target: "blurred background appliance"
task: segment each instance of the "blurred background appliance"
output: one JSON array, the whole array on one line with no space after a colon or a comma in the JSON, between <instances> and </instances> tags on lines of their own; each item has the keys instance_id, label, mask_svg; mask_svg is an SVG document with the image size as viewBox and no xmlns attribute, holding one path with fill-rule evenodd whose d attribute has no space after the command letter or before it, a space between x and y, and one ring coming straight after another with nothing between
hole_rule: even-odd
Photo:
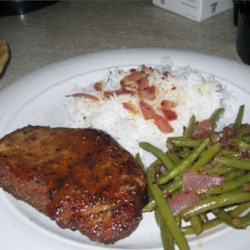
<instances>
[{"instance_id":1,"label":"blurred background appliance","mask_svg":"<svg viewBox=\"0 0 250 250\"><path fill-rule=\"evenodd\" d=\"M248 0L249 1L244 0L246 1L234 1L234 23L237 27L237 31L236 48L239 56L244 63L250 65L250 1Z\"/></svg>"},{"instance_id":2,"label":"blurred background appliance","mask_svg":"<svg viewBox=\"0 0 250 250\"><path fill-rule=\"evenodd\" d=\"M17 0L13 0L11 1L0 1L0 16L17 15L21 15L31 11L34 11L43 8L47 6L55 3L59 1L27 1Z\"/></svg>"}]
</instances>

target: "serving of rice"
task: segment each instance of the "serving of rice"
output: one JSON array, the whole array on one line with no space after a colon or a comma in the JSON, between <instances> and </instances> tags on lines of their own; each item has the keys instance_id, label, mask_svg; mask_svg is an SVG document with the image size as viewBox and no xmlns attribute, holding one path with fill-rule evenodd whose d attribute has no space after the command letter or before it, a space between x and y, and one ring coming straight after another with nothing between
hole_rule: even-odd
<instances>
[{"instance_id":1,"label":"serving of rice","mask_svg":"<svg viewBox=\"0 0 250 250\"><path fill-rule=\"evenodd\" d=\"M157 127L152 119L145 120L140 110L136 115L124 108L123 103L126 102L132 103L134 106L138 106L139 99L138 95L125 94L119 95L114 94L108 98L103 98L104 91L113 91L119 89L120 80L131 73L131 70L125 70L116 68L110 70L104 78L98 80L102 85L103 91L99 91L94 88L95 81L91 83L86 87L82 88L80 83L72 89L71 97L68 98L69 120L70 126L83 128L90 127L103 130L112 136L125 148L133 155L139 153L145 165L151 164L155 157L141 149L137 144L141 141L146 141L165 151L166 151L166 138L174 136L179 136L183 134L183 128L188 125L189 120L192 115L199 121L209 118L215 109L228 106L234 98L219 81L215 79L212 75L208 75L197 72L188 66L181 68L176 68L172 62L168 59L164 59L158 66L151 67L148 76L150 84L156 86L157 92L157 99L148 101L151 105L156 106L163 100L167 100L177 105L173 108L177 115L177 119L169 122L173 128L173 132L167 133L163 132ZM84 93L98 98L98 100L75 95L73 93Z\"/></svg>"}]
</instances>

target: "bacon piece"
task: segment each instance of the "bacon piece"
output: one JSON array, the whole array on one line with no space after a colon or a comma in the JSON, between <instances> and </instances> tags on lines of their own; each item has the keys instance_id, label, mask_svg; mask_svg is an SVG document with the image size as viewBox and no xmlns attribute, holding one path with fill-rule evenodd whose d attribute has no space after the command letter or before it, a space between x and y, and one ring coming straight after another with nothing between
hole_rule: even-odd
<instances>
[{"instance_id":1,"label":"bacon piece","mask_svg":"<svg viewBox=\"0 0 250 250\"><path fill-rule=\"evenodd\" d=\"M130 111L131 113L136 114L138 113L138 111L137 107L133 104L129 102L124 102L122 103L124 108Z\"/></svg>"},{"instance_id":2,"label":"bacon piece","mask_svg":"<svg viewBox=\"0 0 250 250\"><path fill-rule=\"evenodd\" d=\"M173 128L170 124L166 118L158 114L155 114L154 118L154 122L155 124L162 132L167 133L173 132Z\"/></svg>"},{"instance_id":3,"label":"bacon piece","mask_svg":"<svg viewBox=\"0 0 250 250\"><path fill-rule=\"evenodd\" d=\"M199 194L207 192L211 186L216 185L221 185L224 181L224 177L216 175L205 174L194 172L187 172L183 174L183 187L184 191L194 191Z\"/></svg>"},{"instance_id":4,"label":"bacon piece","mask_svg":"<svg viewBox=\"0 0 250 250\"><path fill-rule=\"evenodd\" d=\"M121 85L126 86L135 87L137 83L137 81L143 78L147 77L147 73L138 71L135 71L133 72L129 75L125 76L120 82Z\"/></svg>"},{"instance_id":5,"label":"bacon piece","mask_svg":"<svg viewBox=\"0 0 250 250\"><path fill-rule=\"evenodd\" d=\"M132 95L134 94L134 92L125 88L122 88L117 90L111 91L105 91L104 94L105 97L108 97L116 95L118 96L119 95L129 94Z\"/></svg>"},{"instance_id":6,"label":"bacon piece","mask_svg":"<svg viewBox=\"0 0 250 250\"><path fill-rule=\"evenodd\" d=\"M140 101L139 104L141 110L144 118L145 120L154 119L154 118L156 114L152 106L149 104L143 101Z\"/></svg>"},{"instance_id":7,"label":"bacon piece","mask_svg":"<svg viewBox=\"0 0 250 250\"><path fill-rule=\"evenodd\" d=\"M102 91L102 83L100 82L96 82L94 85L94 89L97 91Z\"/></svg>"},{"instance_id":8,"label":"bacon piece","mask_svg":"<svg viewBox=\"0 0 250 250\"><path fill-rule=\"evenodd\" d=\"M173 108L176 107L177 104L171 101L167 100L163 100L161 103L161 108L163 109L167 109L168 110Z\"/></svg>"},{"instance_id":9,"label":"bacon piece","mask_svg":"<svg viewBox=\"0 0 250 250\"><path fill-rule=\"evenodd\" d=\"M150 100L155 100L156 96L156 89L154 85L153 86L149 86L149 82L147 77L143 77L145 78L140 79L137 81L138 87L138 95L143 98Z\"/></svg>"},{"instance_id":10,"label":"bacon piece","mask_svg":"<svg viewBox=\"0 0 250 250\"><path fill-rule=\"evenodd\" d=\"M173 215L178 215L182 210L192 206L200 202L201 200L197 193L193 192L189 192L183 191L181 192L176 194L170 199L168 205L169 203L170 208L173 213Z\"/></svg>"},{"instance_id":11,"label":"bacon piece","mask_svg":"<svg viewBox=\"0 0 250 250\"><path fill-rule=\"evenodd\" d=\"M167 109L162 109L162 112L167 119L168 120L176 120L177 119L177 115L175 111Z\"/></svg>"}]
</instances>

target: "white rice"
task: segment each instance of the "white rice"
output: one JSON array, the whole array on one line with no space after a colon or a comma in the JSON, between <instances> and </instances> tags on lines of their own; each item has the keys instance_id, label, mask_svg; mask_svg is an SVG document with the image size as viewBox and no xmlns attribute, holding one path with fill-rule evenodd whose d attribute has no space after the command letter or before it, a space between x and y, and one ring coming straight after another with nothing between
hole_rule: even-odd
<instances>
[{"instance_id":1,"label":"white rice","mask_svg":"<svg viewBox=\"0 0 250 250\"><path fill-rule=\"evenodd\" d=\"M140 153L144 163L147 167L155 158L154 156L141 149L137 144L141 141L145 141L149 142L165 151L166 151L166 139L169 137L182 135L184 126L187 126L191 116L194 115L198 121L208 118L216 108L225 107L235 99L230 95L222 84L216 80L211 75L207 76L195 71L189 67L181 68L176 69L170 60L163 60L160 65L155 67L153 72L150 76L150 82L156 84L158 89L157 93L160 98L150 102L153 104L160 100L165 99L177 103L175 110L178 116L177 120L170 122L175 131L168 134L161 132L152 120L145 121L142 114L136 116L124 108L122 103L126 101L130 101L138 106L138 98L130 95L124 95L114 96L107 100L95 101L85 98L68 98L69 103L67 105L69 112L69 126L84 128L89 127L99 129L105 131L115 138L118 142L132 154ZM102 81L105 87L105 91L110 90L115 90L119 88L119 80L131 72L120 69L112 69L104 78ZM82 92L97 96L100 95L93 87L93 82L88 87L82 88L76 85L71 93ZM172 75L162 80L162 73L167 70ZM174 91L170 90L175 87Z\"/></svg>"}]
</instances>

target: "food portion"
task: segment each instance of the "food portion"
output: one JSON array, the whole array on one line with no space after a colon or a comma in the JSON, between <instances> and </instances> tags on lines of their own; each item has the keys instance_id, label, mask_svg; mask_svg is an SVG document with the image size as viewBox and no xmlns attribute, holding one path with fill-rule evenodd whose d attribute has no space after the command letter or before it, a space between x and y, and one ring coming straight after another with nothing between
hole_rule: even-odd
<instances>
[{"instance_id":1,"label":"food portion","mask_svg":"<svg viewBox=\"0 0 250 250\"><path fill-rule=\"evenodd\" d=\"M204 231L223 223L237 229L245 229L250 223L250 217L248 213L250 206L250 125L242 123L244 106L240 107L237 117L233 123L225 126L226 121L218 122L220 116L232 115L230 106L236 99L226 88L212 76L194 71L189 67L176 67L168 60L155 67L143 65L137 68L121 69L113 68L105 79L96 81L84 88L77 86L70 93L66 93L66 103L69 113L68 128L54 128L38 126L28 126L11 133L0 140L0 186L15 197L28 203L55 221L61 227L79 231L90 239L102 243L111 244L130 235L137 227L142 218L142 213L153 211L160 229L164 249L169 250L174 249L176 244L180 249L190 249L186 235L199 235Z\"/></svg>"},{"instance_id":2,"label":"food portion","mask_svg":"<svg viewBox=\"0 0 250 250\"><path fill-rule=\"evenodd\" d=\"M175 243L181 249L190 249L187 238L184 236L189 234L199 235L206 230L213 228L223 223L235 229L246 229L250 222L250 124L243 123L244 106L240 106L238 113L234 122L220 130L216 129L217 120L224 110L218 109L207 119L199 122L193 116L190 120L188 127L186 127L182 136L168 138L167 143L167 153L163 152L154 146L146 142L140 142L140 146L144 149L157 156L157 160L152 163L147 169L147 184L151 195L149 203L143 209L144 212L155 212L157 221L161 230L161 234L164 247L165 250L174 249Z\"/></svg>"},{"instance_id":3,"label":"food portion","mask_svg":"<svg viewBox=\"0 0 250 250\"><path fill-rule=\"evenodd\" d=\"M111 136L100 130L90 129L54 128L38 126L28 126L17 130L7 135L0 140L0 186L15 197L24 201L51 218L61 227L79 231L92 240L108 244L128 236L136 229L142 217L141 210L146 200L145 192L146 188L144 173L136 163L132 155L119 145Z\"/></svg>"},{"instance_id":4,"label":"food portion","mask_svg":"<svg viewBox=\"0 0 250 250\"><path fill-rule=\"evenodd\" d=\"M144 163L149 163L154 159L151 155L141 149L138 144L141 141L147 141L162 149L165 147L165 140L171 136L180 136L183 132L183 127L187 125L191 116L194 114L199 121L207 118L216 109L222 107L229 106L235 100L223 85L212 77L214 76L199 73L189 67L182 67L176 68L170 60L166 59L157 66L151 66L143 65L122 70L118 68L112 69L103 78L93 82L79 82L67 95L66 102L69 112L69 120L68 125L71 127L91 127L103 130L110 134L125 148L134 155L138 152L142 157Z\"/></svg>"}]
</instances>

